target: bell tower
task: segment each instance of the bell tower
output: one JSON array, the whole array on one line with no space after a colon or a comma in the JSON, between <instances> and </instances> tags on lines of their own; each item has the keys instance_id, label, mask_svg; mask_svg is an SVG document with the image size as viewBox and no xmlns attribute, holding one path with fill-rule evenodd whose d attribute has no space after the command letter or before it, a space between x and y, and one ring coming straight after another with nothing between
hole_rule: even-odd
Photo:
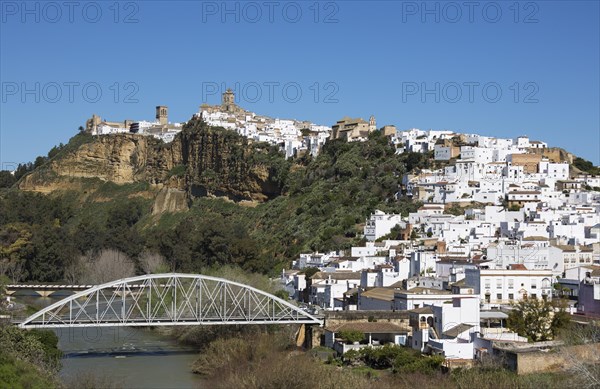
<instances>
[{"instance_id":1,"label":"bell tower","mask_svg":"<svg viewBox=\"0 0 600 389\"><path fill-rule=\"evenodd\" d=\"M158 121L160 125L164 125L168 124L168 107L166 106L156 106L156 118Z\"/></svg>"},{"instance_id":2,"label":"bell tower","mask_svg":"<svg viewBox=\"0 0 600 389\"><path fill-rule=\"evenodd\" d=\"M234 112L236 107L235 102L235 95L233 91L229 88L222 95L222 103L221 107L223 111L228 112Z\"/></svg>"},{"instance_id":3,"label":"bell tower","mask_svg":"<svg viewBox=\"0 0 600 389\"><path fill-rule=\"evenodd\" d=\"M374 116L372 114L369 120L369 132L373 132L376 131L377 127L376 126L376 121Z\"/></svg>"}]
</instances>

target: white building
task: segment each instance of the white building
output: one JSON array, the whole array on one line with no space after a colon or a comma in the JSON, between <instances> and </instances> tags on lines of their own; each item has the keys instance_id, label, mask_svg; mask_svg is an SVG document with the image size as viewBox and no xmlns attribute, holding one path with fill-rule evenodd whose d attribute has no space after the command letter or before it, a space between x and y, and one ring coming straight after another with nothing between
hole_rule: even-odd
<instances>
[{"instance_id":1,"label":"white building","mask_svg":"<svg viewBox=\"0 0 600 389\"><path fill-rule=\"evenodd\" d=\"M310 302L325 309L332 310L341 310L343 307L343 296L345 292L360 285L360 273L356 272L339 272L329 273L317 272L311 278Z\"/></svg>"},{"instance_id":2,"label":"white building","mask_svg":"<svg viewBox=\"0 0 600 389\"><path fill-rule=\"evenodd\" d=\"M553 275L550 270L528 270L522 265L512 265L507 269L466 269L464 283L466 286L474 288L474 292L479 295L482 302L487 306L507 305L525 298L552 298L552 287Z\"/></svg>"},{"instance_id":3,"label":"white building","mask_svg":"<svg viewBox=\"0 0 600 389\"><path fill-rule=\"evenodd\" d=\"M366 221L366 224L364 228L364 235L367 240L374 241L390 233L393 227L400 224L405 228L406 226L402 219L402 215L392 214L387 214L377 209Z\"/></svg>"},{"instance_id":4,"label":"white building","mask_svg":"<svg viewBox=\"0 0 600 389\"><path fill-rule=\"evenodd\" d=\"M479 301L477 296L467 295L457 295L437 305L430 305L411 311L409 317L409 321L413 331L411 347L425 353L441 355L450 360L454 359L458 360L473 359L475 355L475 340L480 327L480 318Z\"/></svg>"}]
</instances>

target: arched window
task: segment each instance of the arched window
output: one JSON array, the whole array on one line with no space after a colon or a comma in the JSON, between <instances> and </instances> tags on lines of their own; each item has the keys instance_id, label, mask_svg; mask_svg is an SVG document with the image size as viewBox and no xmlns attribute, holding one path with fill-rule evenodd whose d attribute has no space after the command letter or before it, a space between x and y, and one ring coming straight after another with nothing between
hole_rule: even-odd
<instances>
[{"instance_id":1,"label":"arched window","mask_svg":"<svg viewBox=\"0 0 600 389\"><path fill-rule=\"evenodd\" d=\"M548 278L544 278L542 281L541 286L543 288L550 288L551 284L550 280Z\"/></svg>"}]
</instances>

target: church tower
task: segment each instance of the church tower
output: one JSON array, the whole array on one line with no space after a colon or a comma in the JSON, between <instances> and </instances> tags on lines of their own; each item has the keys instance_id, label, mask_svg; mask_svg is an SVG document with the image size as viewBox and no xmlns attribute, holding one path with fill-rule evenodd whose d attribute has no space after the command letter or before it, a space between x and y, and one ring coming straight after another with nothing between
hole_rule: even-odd
<instances>
[{"instance_id":1,"label":"church tower","mask_svg":"<svg viewBox=\"0 0 600 389\"><path fill-rule=\"evenodd\" d=\"M158 121L160 125L167 125L168 123L168 107L166 106L156 106L156 118Z\"/></svg>"},{"instance_id":2,"label":"church tower","mask_svg":"<svg viewBox=\"0 0 600 389\"><path fill-rule=\"evenodd\" d=\"M229 88L228 88L225 93L222 94L222 105L221 107L223 111L228 112L234 112L236 107L235 102L235 95L233 91Z\"/></svg>"},{"instance_id":3,"label":"church tower","mask_svg":"<svg viewBox=\"0 0 600 389\"><path fill-rule=\"evenodd\" d=\"M369 133L376 131L377 127L376 126L376 121L374 116L372 114L369 120Z\"/></svg>"}]
</instances>

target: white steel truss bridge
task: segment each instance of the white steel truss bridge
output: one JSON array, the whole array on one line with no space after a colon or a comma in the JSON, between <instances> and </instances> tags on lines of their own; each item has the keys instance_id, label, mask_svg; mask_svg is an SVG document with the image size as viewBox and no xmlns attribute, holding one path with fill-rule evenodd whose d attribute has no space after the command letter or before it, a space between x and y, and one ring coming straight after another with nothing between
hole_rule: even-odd
<instances>
[{"instance_id":1,"label":"white steel truss bridge","mask_svg":"<svg viewBox=\"0 0 600 389\"><path fill-rule=\"evenodd\" d=\"M322 325L322 320L275 296L250 286L220 278L194 274L169 273L167 274L153 274L122 279L95 286L67 297L37 312L18 324L22 328L99 327L134 326L213 325L234 324L315 324Z\"/></svg>"}]
</instances>

